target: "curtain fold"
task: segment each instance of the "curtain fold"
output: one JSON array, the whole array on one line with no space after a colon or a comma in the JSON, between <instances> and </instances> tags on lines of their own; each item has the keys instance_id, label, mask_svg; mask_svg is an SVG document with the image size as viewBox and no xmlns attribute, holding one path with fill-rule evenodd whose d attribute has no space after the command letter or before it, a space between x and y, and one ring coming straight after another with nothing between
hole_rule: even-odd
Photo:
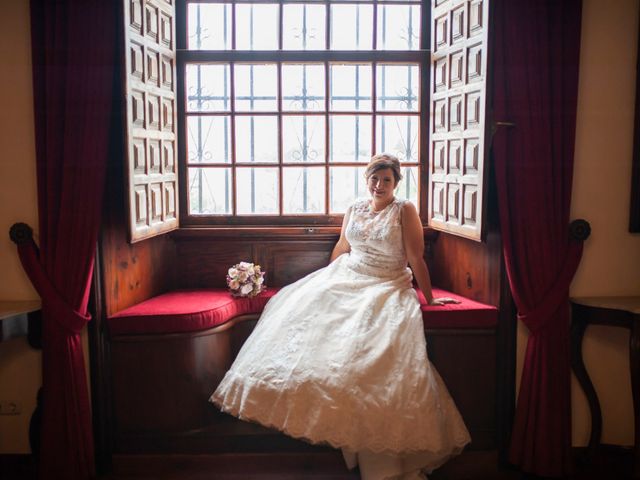
<instances>
[{"instance_id":1,"label":"curtain fold","mask_svg":"<svg viewBox=\"0 0 640 480\"><path fill-rule=\"evenodd\" d=\"M90 405L80 332L90 318L87 309L96 242L100 223L114 91L114 67L116 47L116 24L117 2L98 0L31 0L32 53L40 248L32 241L19 244L18 251L23 267L42 298L43 310L43 408L38 472L41 479L84 479L94 477L94 457Z\"/></svg>"},{"instance_id":2,"label":"curtain fold","mask_svg":"<svg viewBox=\"0 0 640 480\"><path fill-rule=\"evenodd\" d=\"M509 453L510 461L526 473L559 478L571 470L570 352L569 345L570 314L568 302L569 287L582 255L582 243L569 239L569 220L574 154L582 0L495 0L494 33L494 114L496 120L514 122L516 127L496 131L493 146L505 262L511 290L521 319L530 331L525 358Z\"/></svg>"}]
</instances>

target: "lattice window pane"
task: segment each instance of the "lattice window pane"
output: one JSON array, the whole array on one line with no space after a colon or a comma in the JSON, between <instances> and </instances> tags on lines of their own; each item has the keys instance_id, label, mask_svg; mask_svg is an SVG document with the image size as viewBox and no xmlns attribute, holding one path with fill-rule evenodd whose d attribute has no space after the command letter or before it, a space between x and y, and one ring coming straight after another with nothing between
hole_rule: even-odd
<instances>
[{"instance_id":1,"label":"lattice window pane","mask_svg":"<svg viewBox=\"0 0 640 480\"><path fill-rule=\"evenodd\" d=\"M305 4L289 4L283 6L283 48L286 50L321 50L325 48L325 35L326 9L323 5Z\"/></svg>"},{"instance_id":2,"label":"lattice window pane","mask_svg":"<svg viewBox=\"0 0 640 480\"><path fill-rule=\"evenodd\" d=\"M231 49L231 26L232 8L231 4L198 4L188 4L187 22L188 28L188 48L192 50L227 50Z\"/></svg>"},{"instance_id":3,"label":"lattice window pane","mask_svg":"<svg viewBox=\"0 0 640 480\"><path fill-rule=\"evenodd\" d=\"M372 93L371 91L372 87L371 82L372 68L370 64L350 65L337 65L335 64L330 66L330 109L333 111L371 111L372 105L371 97Z\"/></svg>"},{"instance_id":4,"label":"lattice window pane","mask_svg":"<svg viewBox=\"0 0 640 480\"><path fill-rule=\"evenodd\" d=\"M236 50L278 50L278 42L279 8L277 4L236 4Z\"/></svg>"},{"instance_id":5,"label":"lattice window pane","mask_svg":"<svg viewBox=\"0 0 640 480\"><path fill-rule=\"evenodd\" d=\"M417 5L378 5L377 40L377 49L382 50L418 50L420 47L420 11L421 7Z\"/></svg>"},{"instance_id":6,"label":"lattice window pane","mask_svg":"<svg viewBox=\"0 0 640 480\"><path fill-rule=\"evenodd\" d=\"M236 116L235 132L236 162L259 162L278 163L278 120L277 116Z\"/></svg>"},{"instance_id":7,"label":"lattice window pane","mask_svg":"<svg viewBox=\"0 0 640 480\"><path fill-rule=\"evenodd\" d=\"M349 116L345 115L335 115L330 117L330 125L329 129L330 137L330 149L329 160L332 162L369 162L372 156L371 147L372 123L372 117L368 115Z\"/></svg>"},{"instance_id":8,"label":"lattice window pane","mask_svg":"<svg viewBox=\"0 0 640 480\"><path fill-rule=\"evenodd\" d=\"M277 111L277 66L274 64L236 64L234 68L235 78L235 107L237 111Z\"/></svg>"},{"instance_id":9,"label":"lattice window pane","mask_svg":"<svg viewBox=\"0 0 640 480\"><path fill-rule=\"evenodd\" d=\"M237 192L236 201L238 214L251 214L255 215L274 214L278 214L278 168L237 168L236 172Z\"/></svg>"},{"instance_id":10,"label":"lattice window pane","mask_svg":"<svg viewBox=\"0 0 640 480\"><path fill-rule=\"evenodd\" d=\"M394 116L386 115L377 117L376 124L377 135L376 140L376 152L386 152L397 156L401 162L418 162L419 157L418 126L419 116Z\"/></svg>"},{"instance_id":11,"label":"lattice window pane","mask_svg":"<svg viewBox=\"0 0 640 480\"><path fill-rule=\"evenodd\" d=\"M189 213L195 215L230 214L232 210L231 204L232 176L230 168L188 168L189 186Z\"/></svg>"},{"instance_id":12,"label":"lattice window pane","mask_svg":"<svg viewBox=\"0 0 640 480\"><path fill-rule=\"evenodd\" d=\"M376 102L378 110L395 111L418 111L420 102L419 95L419 67L416 65L378 65L376 71L377 97Z\"/></svg>"},{"instance_id":13,"label":"lattice window pane","mask_svg":"<svg viewBox=\"0 0 640 480\"><path fill-rule=\"evenodd\" d=\"M229 111L231 107L230 99L229 68L229 64L216 64L210 65L188 64L186 70L187 110L193 112Z\"/></svg>"},{"instance_id":14,"label":"lattice window pane","mask_svg":"<svg viewBox=\"0 0 640 480\"><path fill-rule=\"evenodd\" d=\"M333 50L370 50L373 46L373 5L352 4L350 5L331 5L330 9L331 21L330 48Z\"/></svg>"},{"instance_id":15,"label":"lattice window pane","mask_svg":"<svg viewBox=\"0 0 640 480\"><path fill-rule=\"evenodd\" d=\"M289 167L283 169L283 209L285 214L317 214L324 213L325 193L325 171L324 167Z\"/></svg>"},{"instance_id":16,"label":"lattice window pane","mask_svg":"<svg viewBox=\"0 0 640 480\"><path fill-rule=\"evenodd\" d=\"M283 157L285 162L324 162L325 158L325 116L309 116L291 115L289 116L283 116Z\"/></svg>"},{"instance_id":17,"label":"lattice window pane","mask_svg":"<svg viewBox=\"0 0 640 480\"><path fill-rule=\"evenodd\" d=\"M231 163L231 119L227 116L217 116L213 117L198 116L187 118L187 146L188 152L187 157L189 163Z\"/></svg>"},{"instance_id":18,"label":"lattice window pane","mask_svg":"<svg viewBox=\"0 0 640 480\"><path fill-rule=\"evenodd\" d=\"M282 69L283 110L290 111L315 111L324 110L325 106L325 69L324 65L306 64L283 64Z\"/></svg>"}]
</instances>

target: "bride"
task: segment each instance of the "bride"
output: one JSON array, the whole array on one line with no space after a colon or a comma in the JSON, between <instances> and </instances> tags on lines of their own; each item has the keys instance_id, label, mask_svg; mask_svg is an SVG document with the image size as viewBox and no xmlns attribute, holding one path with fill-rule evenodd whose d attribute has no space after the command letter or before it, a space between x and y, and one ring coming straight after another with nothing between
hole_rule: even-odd
<instances>
[{"instance_id":1,"label":"bride","mask_svg":"<svg viewBox=\"0 0 640 480\"><path fill-rule=\"evenodd\" d=\"M339 240L331 253L331 264L283 288L269 301L258 323L210 400L224 411L243 419L253 421L310 442L328 444L341 449L349 469L359 465L362 480L403 479L420 479L461 451L471 439L460 415L441 378L427 357L422 315L417 295L412 286L412 273L430 305L440 305L453 301L447 298L433 298L429 274L423 258L424 242L421 222L413 203L394 198L394 190L402 176L398 159L383 153L373 157L365 172L370 199L358 200L346 211Z\"/></svg>"}]
</instances>

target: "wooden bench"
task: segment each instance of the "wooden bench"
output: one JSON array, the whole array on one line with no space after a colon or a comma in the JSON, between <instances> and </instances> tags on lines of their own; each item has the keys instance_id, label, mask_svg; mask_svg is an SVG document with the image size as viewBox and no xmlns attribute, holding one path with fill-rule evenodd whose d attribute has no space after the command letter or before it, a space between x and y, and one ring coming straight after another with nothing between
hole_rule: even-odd
<instances>
[{"instance_id":1,"label":"wooden bench","mask_svg":"<svg viewBox=\"0 0 640 480\"><path fill-rule=\"evenodd\" d=\"M268 289L255 298L234 298L223 288L173 291L156 296L110 316L106 321L110 340L115 453L199 453L280 450L303 450L316 448L255 425L240 421L220 412L207 401L256 323L262 309L278 289ZM422 293L418 291L428 343L429 356L439 370L463 415L472 434L474 449L496 448L495 381L497 308L436 288L433 295L457 298L461 303L435 307L427 305Z\"/></svg>"}]
</instances>

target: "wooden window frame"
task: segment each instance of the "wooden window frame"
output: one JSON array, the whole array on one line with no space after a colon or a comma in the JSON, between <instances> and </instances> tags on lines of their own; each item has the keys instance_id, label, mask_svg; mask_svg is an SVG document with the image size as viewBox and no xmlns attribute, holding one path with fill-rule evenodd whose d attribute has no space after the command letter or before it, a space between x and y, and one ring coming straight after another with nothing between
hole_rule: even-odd
<instances>
[{"instance_id":1,"label":"wooden window frame","mask_svg":"<svg viewBox=\"0 0 640 480\"><path fill-rule=\"evenodd\" d=\"M377 64L412 63L420 65L419 92L420 103L418 112L377 110L375 98L375 89L372 93L372 106L370 111L357 112L359 114L370 115L374 124L378 115L418 115L418 161L405 164L418 167L417 183L419 208L423 223L427 224L427 185L428 155L427 138L429 110L429 81L430 71L427 47L430 40L428 26L430 22L430 2L426 0L419 1L422 11L420 31L425 32L421 37L421 49L412 51L332 51L326 50L292 51L288 50L268 51L221 51L187 50L187 4L188 0L176 0L177 81L178 165L180 190L179 201L181 227L339 227L344 214L252 215L193 215L188 212L188 170L187 163L185 77L186 65L190 63L248 63L255 62L276 63L279 69L282 63L321 63L325 65L325 79L329 75L329 65L333 62L356 63L372 63L372 83L375 87L375 69ZM325 109L314 114L324 116L327 120L325 124L325 148L328 142L329 116L334 115L354 115L354 112L331 112L328 108L328 81L325 80ZM325 167L325 207L328 212L328 193L329 169L333 164L324 158L319 164ZM366 163L340 162L339 166L353 166L364 167ZM282 4L301 3L300 0L281 0L273 2ZM281 180L284 162L281 157L277 166ZM279 120L288 113L279 108L276 114ZM368 0L357 3L377 5L377 0ZM375 151L376 134L372 132L372 151ZM282 183L278 202L282 203ZM387 4L402 5L402 2L393 1ZM309 163L301 163L294 166L307 167ZM282 31L280 31L280 45L282 45ZM327 6L328 2L318 3Z\"/></svg>"}]
</instances>

